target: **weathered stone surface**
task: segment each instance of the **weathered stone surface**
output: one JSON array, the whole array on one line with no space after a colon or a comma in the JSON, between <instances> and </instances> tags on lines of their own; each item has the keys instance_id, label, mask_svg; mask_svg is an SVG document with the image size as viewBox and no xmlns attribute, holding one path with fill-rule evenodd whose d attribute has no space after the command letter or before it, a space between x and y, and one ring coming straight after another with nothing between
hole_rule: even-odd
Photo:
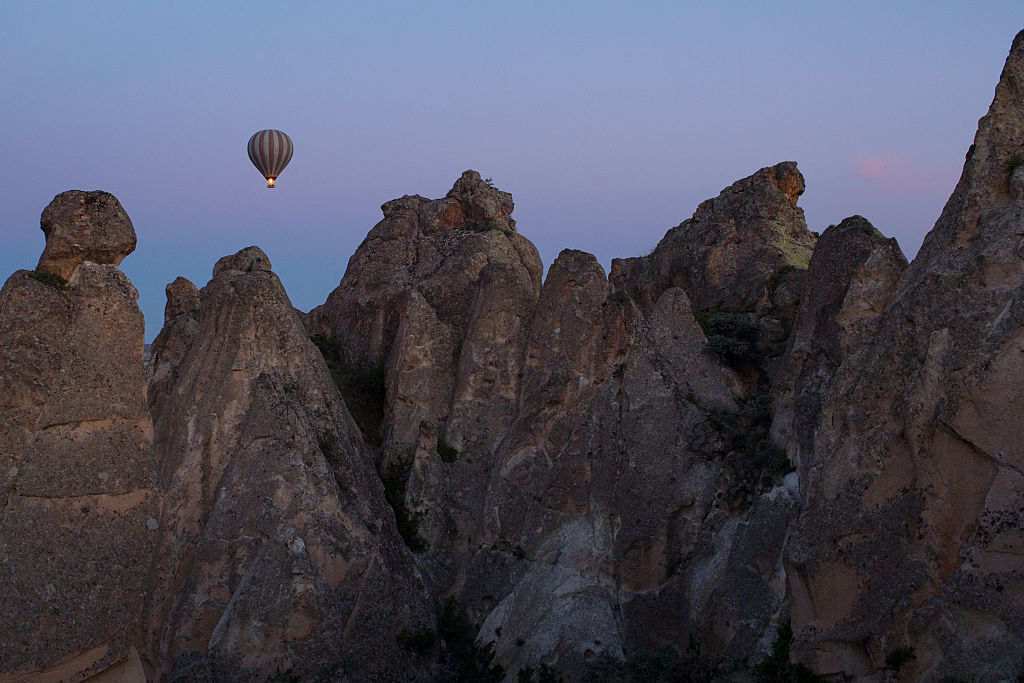
<instances>
[{"instance_id":1,"label":"weathered stone surface","mask_svg":"<svg viewBox=\"0 0 1024 683\"><path fill-rule=\"evenodd\" d=\"M795 203L804 190L804 179L794 162L785 162L761 170L723 190L718 197L703 202L691 218L669 231L649 256L613 260L611 274L612 284L629 292L643 310L649 310L668 287L682 287L696 311L719 305L725 310L740 310L753 306L791 309L796 301L775 301L776 294L785 295L783 266L806 269L816 239L807 229L802 210ZM799 276L794 270L789 278Z\"/></svg>"},{"instance_id":2,"label":"weathered stone surface","mask_svg":"<svg viewBox=\"0 0 1024 683\"><path fill-rule=\"evenodd\" d=\"M156 428L158 464L169 498L161 518L160 563L148 604L148 659L158 673L209 670L216 680L246 680L289 671L304 678L349 676L356 681L376 677L389 681L411 666L412 655L399 647L397 636L432 628L432 610L408 551L403 547L370 457L321 357L261 251L252 247L218 261L213 278L201 292L199 309L173 317L153 346L149 400Z\"/></svg>"},{"instance_id":3,"label":"weathered stone surface","mask_svg":"<svg viewBox=\"0 0 1024 683\"><path fill-rule=\"evenodd\" d=\"M105 193L63 193L44 211L44 230L49 225L48 258L68 260L62 265L42 269L70 276L70 283L42 279L26 270L14 273L0 292L0 491L0 676L87 677L119 664L136 642L144 584L155 544L160 501L152 458L152 427L145 403L142 360L143 324L135 289L117 266L82 262L73 267L70 244L80 245L79 255L119 261L127 251L111 256L109 237L132 227L115 199Z\"/></svg>"},{"instance_id":4,"label":"weathered stone surface","mask_svg":"<svg viewBox=\"0 0 1024 683\"><path fill-rule=\"evenodd\" d=\"M183 277L179 276L172 283L168 284L165 290L166 296L165 315L164 319L165 325L175 318L186 313L198 312L200 304L198 289L192 282Z\"/></svg>"},{"instance_id":5,"label":"weathered stone surface","mask_svg":"<svg viewBox=\"0 0 1024 683\"><path fill-rule=\"evenodd\" d=\"M393 200L381 206L385 218L375 226L350 260L344 278L325 303L309 313L310 330L337 338L344 360L351 365L384 363L391 351L399 323L395 304L401 294L412 289L418 290L443 324L463 330L480 272L489 263L509 263L526 271L536 293L540 289L541 263L534 245L515 232L515 223L508 217L512 210L511 196L490 186L474 171L466 171L445 198L431 201L416 195Z\"/></svg>"},{"instance_id":6,"label":"weathered stone surface","mask_svg":"<svg viewBox=\"0 0 1024 683\"><path fill-rule=\"evenodd\" d=\"M1015 40L987 116L982 118L958 185L923 246L898 283L870 341L849 349L822 404L816 432L797 436L811 441L814 449L801 455L806 504L788 542L786 559L796 640L793 653L821 673L842 671L855 676L874 675L885 666L886 654L899 647L915 647L916 659L900 671L913 678L972 677L987 680L1011 680L1021 674L1024 648L1024 530L1021 526L1020 474L1024 461L1020 388L1024 379L1024 308L1024 262L1021 257L1024 206L1013 190L1013 161L1024 149L1024 31Z\"/></svg>"},{"instance_id":7,"label":"weathered stone surface","mask_svg":"<svg viewBox=\"0 0 1024 683\"><path fill-rule=\"evenodd\" d=\"M411 460L406 504L419 521L419 534L430 547L424 567L439 592L460 581L461 567L450 555L475 548L482 499L494 451L514 413L520 372L525 358L526 335L540 287L541 263L534 245L515 231L512 196L493 187L472 170L461 175L445 198L432 200L410 195L382 205L384 219L373 228L350 262L343 280L324 305L311 311L306 321L312 331L331 337L338 345L342 362L357 373L380 368L385 376L387 396L380 435L379 460L383 469ZM441 459L447 446L455 450L450 463Z\"/></svg>"},{"instance_id":8,"label":"weathered stone surface","mask_svg":"<svg viewBox=\"0 0 1024 683\"><path fill-rule=\"evenodd\" d=\"M46 236L46 246L39 260L37 270L57 274L67 279L78 265L87 261L116 266L136 248L136 235L130 219L114 196L106 192L73 190L58 194L44 210L41 217L41 228Z\"/></svg>"},{"instance_id":9,"label":"weathered stone surface","mask_svg":"<svg viewBox=\"0 0 1024 683\"><path fill-rule=\"evenodd\" d=\"M893 288L906 268L907 262L895 239L886 239L863 217L853 216L824 231L817 243L806 275L803 279L800 304L787 346L784 363L775 383L772 434L778 444L784 444L793 463L800 464L803 453L813 452L813 433L820 419L822 394L828 392L837 369L850 354L870 342L881 315L886 311Z\"/></svg>"},{"instance_id":10,"label":"weathered stone surface","mask_svg":"<svg viewBox=\"0 0 1024 683\"><path fill-rule=\"evenodd\" d=\"M731 659L751 657L783 604L779 576L784 529L795 512L795 500L782 488L738 518L721 507L719 491L725 484L722 456L704 410L691 401L708 400L708 408L736 410L722 368L703 352L703 335L690 314L688 298L680 288L664 292L649 320L631 301L613 295L603 271L592 255L567 250L551 266L532 322L516 418L498 449L487 491L483 544L468 572L462 597L484 618L481 641L495 640L497 655L510 671L546 662L573 680L587 675L587 663L601 656L621 657L625 652L687 643L690 636L712 645L709 655ZM667 320L672 312L689 316L677 321ZM742 537L743 549L729 542ZM700 383L700 399L691 388Z\"/></svg>"}]
</instances>

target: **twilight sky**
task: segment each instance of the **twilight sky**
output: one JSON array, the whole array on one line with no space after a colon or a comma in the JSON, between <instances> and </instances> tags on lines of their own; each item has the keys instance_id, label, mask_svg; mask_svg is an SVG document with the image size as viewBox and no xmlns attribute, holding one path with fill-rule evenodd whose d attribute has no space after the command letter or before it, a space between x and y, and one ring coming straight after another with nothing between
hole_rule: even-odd
<instances>
[{"instance_id":1,"label":"twilight sky","mask_svg":"<svg viewBox=\"0 0 1024 683\"><path fill-rule=\"evenodd\" d=\"M473 167L515 197L518 230L537 245L546 267L566 246L593 252L607 269L612 257L646 254L670 228L690 216L699 202L765 165L796 159L808 183L800 203L813 231L859 212L913 256L955 185L979 118L986 112L1013 36L1024 26L1021 0L978 2L607 2L246 2L8 2L0 28L2 158L0 281L19 268L34 268L44 244L38 215L55 194L68 189L105 189L118 197L135 224L140 246L121 266L138 288L150 341L163 325L164 286L180 273L203 287L217 258L254 243L265 249L295 305L304 311L322 302L342 277L349 257L380 216L379 204L404 194L442 197L462 171ZM245 155L249 135L262 128L284 129L295 142L294 159L271 191Z\"/></svg>"}]
</instances>

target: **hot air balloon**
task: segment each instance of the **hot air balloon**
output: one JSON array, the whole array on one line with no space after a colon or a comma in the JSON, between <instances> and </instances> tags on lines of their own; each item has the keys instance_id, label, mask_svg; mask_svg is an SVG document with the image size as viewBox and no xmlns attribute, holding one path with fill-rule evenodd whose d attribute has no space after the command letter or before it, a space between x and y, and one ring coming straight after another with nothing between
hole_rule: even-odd
<instances>
[{"instance_id":1,"label":"hot air balloon","mask_svg":"<svg viewBox=\"0 0 1024 683\"><path fill-rule=\"evenodd\" d=\"M274 188L276 179L291 160L294 148L292 141L288 135L278 130L268 129L253 134L248 143L248 154L251 161L254 165L266 179L268 188Z\"/></svg>"}]
</instances>

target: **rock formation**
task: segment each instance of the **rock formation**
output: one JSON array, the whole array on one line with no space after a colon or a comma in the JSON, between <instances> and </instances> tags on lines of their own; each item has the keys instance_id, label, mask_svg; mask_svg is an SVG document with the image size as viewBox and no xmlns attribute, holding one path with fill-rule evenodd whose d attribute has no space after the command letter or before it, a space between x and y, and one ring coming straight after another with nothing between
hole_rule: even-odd
<instances>
[{"instance_id":1,"label":"rock formation","mask_svg":"<svg viewBox=\"0 0 1024 683\"><path fill-rule=\"evenodd\" d=\"M397 638L433 627L433 613L410 556L399 537L370 456L321 356L291 305L265 254L254 246L217 261L211 282L199 292L181 277L168 287L167 324L151 349L149 406L154 418L159 472L168 499L162 515L158 567L147 608L149 660L160 674L184 681L206 670L217 680L261 678L274 673L310 678L390 679L413 666L413 656L398 646Z\"/></svg>"},{"instance_id":2,"label":"rock formation","mask_svg":"<svg viewBox=\"0 0 1024 683\"><path fill-rule=\"evenodd\" d=\"M1022 377L1024 263L1021 245L1024 205L1014 179L1024 147L1024 31L1015 40L988 113L981 121L958 185L914 261L902 275L873 334L849 350L821 402L821 418L803 427L796 439L813 447L800 449L806 503L791 534L786 554L797 656L819 672L864 676L885 666L887 654L913 647L916 657L905 673L934 680L944 677L1005 680L1021 674L1024 648L1024 527L1019 523L1024 509L1024 457L1019 396Z\"/></svg>"},{"instance_id":3,"label":"rock formation","mask_svg":"<svg viewBox=\"0 0 1024 683\"><path fill-rule=\"evenodd\" d=\"M615 260L608 275L591 254L565 249L544 278L536 248L515 228L512 197L468 170L441 200L410 196L390 201L326 302L305 316L293 309L265 253L253 246L219 260L202 290L182 277L168 285L164 328L152 346L143 393L142 324L133 287L115 267L136 243L130 220L108 193L60 194L42 215L48 244L36 272L18 271L0 291L0 379L0 681L42 674L54 679L190 680L547 680L651 680L659 675L703 681L744 671L772 680L799 680L813 673L864 680L1014 680L1024 674L1024 396L1024 31L1017 37L956 189L913 263L859 215L812 234L797 203L805 182L793 161L763 168L704 203L645 256Z\"/></svg>"},{"instance_id":4,"label":"rock formation","mask_svg":"<svg viewBox=\"0 0 1024 683\"><path fill-rule=\"evenodd\" d=\"M804 178L793 162L785 162L763 169L723 190L718 197L703 202L691 218L669 231L649 256L614 260L611 275L614 286L625 288L644 310L649 310L667 288L677 286L686 291L696 311L720 305L724 310L736 310L757 305L791 309L794 297L783 297L791 288L779 286L808 266L816 238L808 230L797 201L805 188Z\"/></svg>"},{"instance_id":5,"label":"rock formation","mask_svg":"<svg viewBox=\"0 0 1024 683\"><path fill-rule=\"evenodd\" d=\"M134 228L115 198L107 193L71 191L57 196L41 215L47 242L38 271L16 271L0 291L0 502L0 676L28 676L79 679L137 658L139 611L157 534L160 501L152 455L152 426L145 400L142 358L144 326L134 287L116 266L136 246Z\"/></svg>"}]
</instances>

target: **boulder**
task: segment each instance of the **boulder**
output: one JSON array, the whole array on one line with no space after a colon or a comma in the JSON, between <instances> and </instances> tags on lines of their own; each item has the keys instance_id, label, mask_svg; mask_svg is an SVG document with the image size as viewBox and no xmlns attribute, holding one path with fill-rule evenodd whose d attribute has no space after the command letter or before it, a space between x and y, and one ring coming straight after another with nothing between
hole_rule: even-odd
<instances>
[{"instance_id":1,"label":"boulder","mask_svg":"<svg viewBox=\"0 0 1024 683\"><path fill-rule=\"evenodd\" d=\"M56 274L68 280L76 267L85 262L117 266L136 248L136 235L131 221L116 197L106 192L73 190L58 194L44 210L41 217L41 227L46 237L46 244L36 270Z\"/></svg>"}]
</instances>

